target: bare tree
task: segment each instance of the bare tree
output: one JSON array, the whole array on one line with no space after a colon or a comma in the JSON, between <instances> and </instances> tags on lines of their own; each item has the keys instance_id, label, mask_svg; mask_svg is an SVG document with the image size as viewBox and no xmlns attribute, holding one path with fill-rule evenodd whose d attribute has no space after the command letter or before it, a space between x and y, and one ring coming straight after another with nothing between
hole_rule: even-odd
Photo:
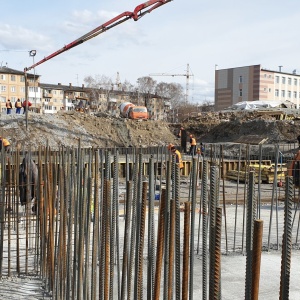
<instances>
[{"instance_id":1,"label":"bare tree","mask_svg":"<svg viewBox=\"0 0 300 300\"><path fill-rule=\"evenodd\" d=\"M138 87L137 86L139 93L147 94L145 93L148 93L153 94L155 90L156 85L156 81L151 78L152 77L147 76L145 77L141 77L137 79L137 83Z\"/></svg>"}]
</instances>

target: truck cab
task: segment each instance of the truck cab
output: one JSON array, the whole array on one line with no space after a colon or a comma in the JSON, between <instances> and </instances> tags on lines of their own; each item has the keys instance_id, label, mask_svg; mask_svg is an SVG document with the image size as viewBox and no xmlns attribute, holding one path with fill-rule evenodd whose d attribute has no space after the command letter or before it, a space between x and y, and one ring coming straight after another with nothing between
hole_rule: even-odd
<instances>
[{"instance_id":1,"label":"truck cab","mask_svg":"<svg viewBox=\"0 0 300 300\"><path fill-rule=\"evenodd\" d=\"M128 115L130 119L148 119L149 117L149 115L146 107L144 106L134 106L129 108L129 112Z\"/></svg>"}]
</instances>

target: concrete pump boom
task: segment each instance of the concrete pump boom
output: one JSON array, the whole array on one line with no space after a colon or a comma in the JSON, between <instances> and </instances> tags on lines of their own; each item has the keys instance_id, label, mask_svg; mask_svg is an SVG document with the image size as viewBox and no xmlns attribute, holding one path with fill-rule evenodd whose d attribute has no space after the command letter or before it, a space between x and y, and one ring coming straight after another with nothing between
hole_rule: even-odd
<instances>
[{"instance_id":1,"label":"concrete pump boom","mask_svg":"<svg viewBox=\"0 0 300 300\"><path fill-rule=\"evenodd\" d=\"M153 10L173 0L151 0L139 5L135 8L133 12L126 11L107 22L99 26L93 30L84 35L55 52L29 67L24 69L24 72L26 72L62 53L98 35L132 18L135 21L137 21L147 13L149 13Z\"/></svg>"}]
</instances>

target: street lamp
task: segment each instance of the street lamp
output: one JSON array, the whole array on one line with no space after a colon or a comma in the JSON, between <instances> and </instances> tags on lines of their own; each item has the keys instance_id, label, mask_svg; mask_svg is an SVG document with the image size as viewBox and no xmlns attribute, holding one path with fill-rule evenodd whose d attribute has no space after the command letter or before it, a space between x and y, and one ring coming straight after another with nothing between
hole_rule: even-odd
<instances>
[{"instance_id":1,"label":"street lamp","mask_svg":"<svg viewBox=\"0 0 300 300\"><path fill-rule=\"evenodd\" d=\"M35 94L34 99L34 103L35 111L37 107L36 102L36 90L35 75L35 66L34 68L34 94L35 92L34 96ZM33 66L35 62L34 63L34 58L36 54L37 51L36 50L32 50L30 51L29 52L29 57L30 55L33 59ZM28 106L26 110L27 112L28 108Z\"/></svg>"}]
</instances>

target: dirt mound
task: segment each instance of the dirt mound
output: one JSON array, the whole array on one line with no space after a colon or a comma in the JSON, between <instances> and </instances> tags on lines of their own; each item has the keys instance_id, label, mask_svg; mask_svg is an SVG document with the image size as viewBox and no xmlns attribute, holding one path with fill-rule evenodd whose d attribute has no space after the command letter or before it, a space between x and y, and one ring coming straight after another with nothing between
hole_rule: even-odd
<instances>
[{"instance_id":1,"label":"dirt mound","mask_svg":"<svg viewBox=\"0 0 300 300\"><path fill-rule=\"evenodd\" d=\"M173 142L175 138L169 128L167 123L160 121L135 121L126 119L103 116L99 117L75 112L44 115L37 114L30 112L28 118L28 123L24 115L2 115L0 123L1 129L1 135L7 138L13 146L19 145L28 148L36 148L41 145L44 146L48 145L52 148L63 146L77 147L80 139L81 147L145 147L166 145L171 142Z\"/></svg>"}]
</instances>

